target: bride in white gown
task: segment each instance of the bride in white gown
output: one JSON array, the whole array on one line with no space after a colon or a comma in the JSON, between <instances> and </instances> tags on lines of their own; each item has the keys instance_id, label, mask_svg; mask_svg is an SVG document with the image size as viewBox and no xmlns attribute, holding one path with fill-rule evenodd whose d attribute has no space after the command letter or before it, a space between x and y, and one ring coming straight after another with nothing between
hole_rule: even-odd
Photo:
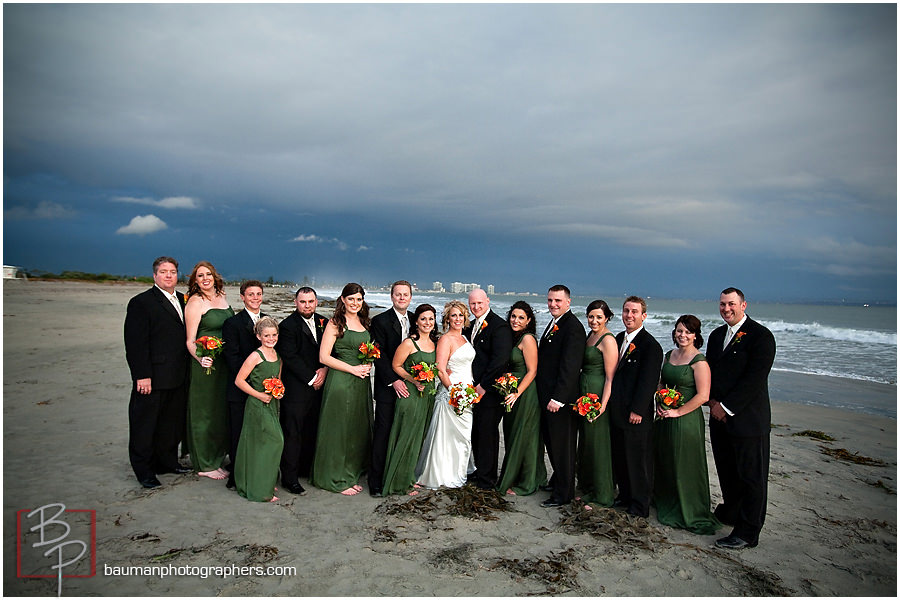
<instances>
[{"instance_id":1,"label":"bride in white gown","mask_svg":"<svg viewBox=\"0 0 900 600\"><path fill-rule=\"evenodd\" d=\"M473 380L471 367L475 354L474 348L462 335L461 331L468 321L468 308L461 302L455 299L444 306L442 324L445 332L438 341L436 352L439 382L431 421L415 471L418 486L434 489L441 487L460 487L464 485L468 474L475 470L471 455L472 408L466 408L462 415L457 415L449 403L449 389L453 384L461 382L471 384Z\"/></svg>"}]
</instances>

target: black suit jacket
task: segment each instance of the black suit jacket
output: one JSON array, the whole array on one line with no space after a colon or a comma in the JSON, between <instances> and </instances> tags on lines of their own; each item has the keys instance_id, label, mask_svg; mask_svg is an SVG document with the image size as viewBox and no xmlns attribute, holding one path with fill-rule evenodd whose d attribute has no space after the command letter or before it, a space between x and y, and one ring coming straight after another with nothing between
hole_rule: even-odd
<instances>
[{"instance_id":1,"label":"black suit jacket","mask_svg":"<svg viewBox=\"0 0 900 600\"><path fill-rule=\"evenodd\" d=\"M547 402L552 399L565 404L572 403L580 396L580 371L582 364L586 339L585 329L574 314L569 311L557 321L558 330L540 341L538 352L538 367L536 380L538 395L542 409L546 409Z\"/></svg>"},{"instance_id":2,"label":"black suit jacket","mask_svg":"<svg viewBox=\"0 0 900 600\"><path fill-rule=\"evenodd\" d=\"M160 289L155 286L131 299L128 304L124 326L124 338L127 361L133 381L150 377L152 389L156 390L173 389L184 385L187 377L189 356L186 346L186 330L185 325L175 308ZM176 292L183 314L185 303L183 294Z\"/></svg>"},{"instance_id":3,"label":"black suit jacket","mask_svg":"<svg viewBox=\"0 0 900 600\"><path fill-rule=\"evenodd\" d=\"M380 358L374 361L375 369L375 388L376 400L386 394L392 399L396 397L395 391L386 389L400 378L393 370L392 363L396 351L402 342L402 328L393 307L372 318L370 329L370 334L374 342L378 344L381 354ZM411 313L407 312L411 331L413 326Z\"/></svg>"},{"instance_id":4,"label":"black suit jacket","mask_svg":"<svg viewBox=\"0 0 900 600\"><path fill-rule=\"evenodd\" d=\"M767 328L748 317L726 348L722 348L727 327L723 325L712 332L707 343L706 357L711 371L711 383L710 398L723 404L735 415L726 417L725 425L729 433L736 436L755 436L768 435L770 430L771 414L768 386L768 376L774 361L776 346L774 336Z\"/></svg>"},{"instance_id":5,"label":"black suit jacket","mask_svg":"<svg viewBox=\"0 0 900 600\"><path fill-rule=\"evenodd\" d=\"M246 309L243 309L223 323L222 334L224 345L222 353L230 375L226 393L227 400L231 402L245 402L247 395L238 388L234 382L236 376L247 357L261 345L253 330L253 321ZM265 316L261 311L260 317Z\"/></svg>"},{"instance_id":6,"label":"black suit jacket","mask_svg":"<svg viewBox=\"0 0 900 600\"><path fill-rule=\"evenodd\" d=\"M619 428L632 427L652 427L654 411L654 397L659 381L663 357L662 347L646 329L642 329L633 340L634 349L621 359L613 378L609 406L611 423ZM643 418L639 425L631 425L628 420L631 411ZM622 331L616 336L617 348L621 348L626 332Z\"/></svg>"},{"instance_id":7,"label":"black suit jacket","mask_svg":"<svg viewBox=\"0 0 900 600\"><path fill-rule=\"evenodd\" d=\"M279 326L279 339L276 345L276 350L282 360L282 381L285 387L285 392L282 402L299 402L316 398L321 390L316 390L308 384L315 377L316 371L323 366L319 361L319 348L328 319L318 313L313 314L316 327L316 339L297 310L283 320Z\"/></svg>"},{"instance_id":8,"label":"black suit jacket","mask_svg":"<svg viewBox=\"0 0 900 600\"><path fill-rule=\"evenodd\" d=\"M513 336L512 331L507 321L490 310L485 317L481 330L476 333L473 344L476 354L472 364L473 379L475 385L480 384L486 392L486 399L495 401L499 403L502 399L493 387L495 382L506 370L513 345ZM465 338L469 340L474 319L462 333Z\"/></svg>"}]
</instances>

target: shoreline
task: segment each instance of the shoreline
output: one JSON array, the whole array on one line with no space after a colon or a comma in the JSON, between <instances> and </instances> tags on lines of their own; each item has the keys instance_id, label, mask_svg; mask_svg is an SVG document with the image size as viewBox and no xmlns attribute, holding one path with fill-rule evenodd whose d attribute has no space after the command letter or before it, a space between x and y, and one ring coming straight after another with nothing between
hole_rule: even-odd
<instances>
[{"instance_id":1,"label":"shoreline","mask_svg":"<svg viewBox=\"0 0 900 600\"><path fill-rule=\"evenodd\" d=\"M450 516L437 495L421 494L421 500L434 499L435 507L423 513L390 513L410 501L408 497L371 498L367 492L348 498L308 486L304 497L283 493L278 503L250 503L217 482L192 475L160 475L163 487L144 491L135 480L127 458L129 376L121 340L125 306L135 287L50 283L37 286L4 286L4 567L5 595L56 595L55 579L17 578L17 512L55 502L96 512L96 576L63 579L62 595L413 596L607 595L616 596L832 596L894 596L897 591L897 419L780 401L816 392L832 383L797 374L772 380L772 443L767 520L757 549L729 553L712 546L718 535L699 536L660 525L653 515L639 527L620 522L594 524L624 542L570 528L572 522L592 523L609 512L542 508L543 492L525 497L506 497L512 510L494 514L496 521ZM104 567L171 566L180 567L294 567L297 575L194 576L104 575ZM879 391L875 385L850 381L845 392L861 397ZM721 499L714 463L708 453L710 487L713 504ZM827 443L799 434L807 430L820 431L836 439ZM847 462L842 456L872 459L871 465Z\"/></svg>"}]
</instances>

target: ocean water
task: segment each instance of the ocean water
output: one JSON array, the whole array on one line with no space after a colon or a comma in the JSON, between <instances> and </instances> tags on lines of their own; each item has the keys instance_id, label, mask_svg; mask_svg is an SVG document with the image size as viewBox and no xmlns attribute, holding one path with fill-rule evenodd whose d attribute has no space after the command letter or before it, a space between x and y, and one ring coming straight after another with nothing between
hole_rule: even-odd
<instances>
[{"instance_id":1,"label":"ocean water","mask_svg":"<svg viewBox=\"0 0 900 600\"><path fill-rule=\"evenodd\" d=\"M748 302L747 314L770 329L775 336L777 349L773 370L828 376L897 385L897 322L896 307L874 307L760 303ZM704 337L723 323L718 313L718 298L707 301L677 300L648 298L648 316L644 325L666 350L673 347L671 332L678 317L683 314L693 314L701 320ZM495 295L491 297L491 308L503 317L514 302L524 300L531 305L536 315L538 336L551 319L544 296L517 296ZM412 307L422 303L431 303L440 311L445 303L451 299L467 300L465 295L419 291L414 294ZM615 315L608 326L615 334L624 329L621 320L622 298L605 297ZM365 299L377 312L391 305L389 292L368 291ZM572 310L587 328L585 308L594 298L572 296ZM341 290L318 290L321 298L336 298Z\"/></svg>"}]
</instances>

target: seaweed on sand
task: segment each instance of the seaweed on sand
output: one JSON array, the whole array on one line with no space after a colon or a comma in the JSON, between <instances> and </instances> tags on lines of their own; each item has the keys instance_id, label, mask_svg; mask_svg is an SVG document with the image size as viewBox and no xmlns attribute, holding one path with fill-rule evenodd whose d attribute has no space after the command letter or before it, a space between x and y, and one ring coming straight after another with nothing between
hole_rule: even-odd
<instances>
[{"instance_id":1,"label":"seaweed on sand","mask_svg":"<svg viewBox=\"0 0 900 600\"><path fill-rule=\"evenodd\" d=\"M825 454L837 459L858 464L872 466L885 466L886 463L878 459L872 458L855 453L851 453L847 450L842 448L829 448L824 446L820 446L820 451Z\"/></svg>"},{"instance_id":2,"label":"seaweed on sand","mask_svg":"<svg viewBox=\"0 0 900 600\"><path fill-rule=\"evenodd\" d=\"M413 515L428 521L433 521L442 514L450 516L459 516L479 520L495 520L499 518L495 513L511 510L511 504L495 490L482 490L469 485L459 488L449 488L437 490L420 490L419 494L403 502L394 503L384 502L376 508L376 512L388 515Z\"/></svg>"},{"instance_id":3,"label":"seaweed on sand","mask_svg":"<svg viewBox=\"0 0 900 600\"><path fill-rule=\"evenodd\" d=\"M658 545L667 541L666 536L658 529L649 525L646 519L608 508L599 507L588 510L578 505L563 508L562 517L558 525L565 532L571 534L588 533L595 536L605 537L617 543L632 548L639 548L650 551L656 550Z\"/></svg>"},{"instance_id":4,"label":"seaweed on sand","mask_svg":"<svg viewBox=\"0 0 900 600\"><path fill-rule=\"evenodd\" d=\"M512 559L502 558L496 561L488 570L503 569L520 578L527 578L536 579L548 585L548 593L553 594L564 592L578 587L576 579L580 568L587 568L584 563L578 556L574 548L569 548L563 551L556 553L551 552L547 558Z\"/></svg>"}]
</instances>

